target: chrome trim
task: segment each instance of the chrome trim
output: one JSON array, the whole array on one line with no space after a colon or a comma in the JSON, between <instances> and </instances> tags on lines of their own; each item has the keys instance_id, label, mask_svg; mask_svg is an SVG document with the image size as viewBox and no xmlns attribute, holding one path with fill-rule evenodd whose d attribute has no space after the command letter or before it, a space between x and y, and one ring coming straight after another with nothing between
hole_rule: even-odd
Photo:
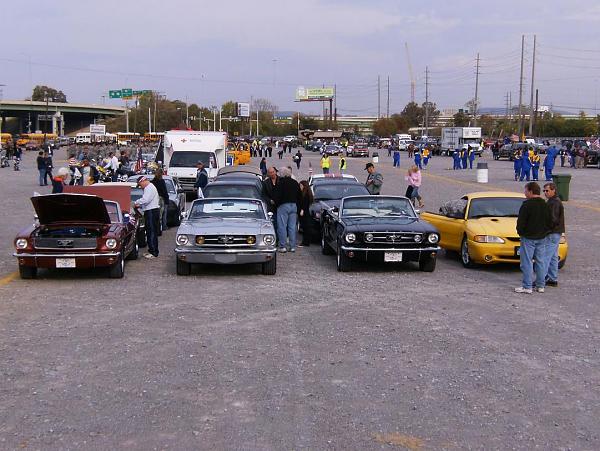
<instances>
[{"instance_id":1,"label":"chrome trim","mask_svg":"<svg viewBox=\"0 0 600 451\"><path fill-rule=\"evenodd\" d=\"M392 252L412 252L410 251L419 252L425 252L440 251L441 247L413 248L361 248L353 247L341 246L341 249L345 251L366 251L371 252L375 251Z\"/></svg>"},{"instance_id":2,"label":"chrome trim","mask_svg":"<svg viewBox=\"0 0 600 451\"><path fill-rule=\"evenodd\" d=\"M245 254L268 253L275 253L277 248L271 247L259 249L249 249L239 248L235 249L227 248L192 248L192 247L188 249L180 248L175 248L175 253L189 253L212 254Z\"/></svg>"},{"instance_id":3,"label":"chrome trim","mask_svg":"<svg viewBox=\"0 0 600 451\"><path fill-rule=\"evenodd\" d=\"M16 252L11 255L18 258L22 257L33 258L41 258L45 257L58 258L66 258L89 257L116 257L120 255L120 252L104 253L89 253L67 254L53 254L47 254L39 253L41 254L21 253L16 253Z\"/></svg>"}]
</instances>

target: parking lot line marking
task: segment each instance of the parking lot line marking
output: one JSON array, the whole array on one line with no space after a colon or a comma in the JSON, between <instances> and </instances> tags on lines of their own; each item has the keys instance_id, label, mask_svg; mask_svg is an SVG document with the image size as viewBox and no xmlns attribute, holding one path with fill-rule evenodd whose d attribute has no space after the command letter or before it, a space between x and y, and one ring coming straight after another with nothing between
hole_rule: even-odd
<instances>
[{"instance_id":1,"label":"parking lot line marking","mask_svg":"<svg viewBox=\"0 0 600 451\"><path fill-rule=\"evenodd\" d=\"M12 273L0 279L0 286L2 286L6 285L18 277L19 273L15 271L15 272Z\"/></svg>"},{"instance_id":2,"label":"parking lot line marking","mask_svg":"<svg viewBox=\"0 0 600 451\"><path fill-rule=\"evenodd\" d=\"M499 191L522 192L519 190L514 190L487 184L481 184L481 183L459 180L444 176L432 174L425 172L425 177L432 177L430 178L446 181L452 183L465 185L478 187L481 190ZM572 205L577 207L586 209L597 212L600 212L600 207L596 207L582 202L576 201L568 201L567 205ZM539 181L539 183L545 183L545 181Z\"/></svg>"}]
</instances>

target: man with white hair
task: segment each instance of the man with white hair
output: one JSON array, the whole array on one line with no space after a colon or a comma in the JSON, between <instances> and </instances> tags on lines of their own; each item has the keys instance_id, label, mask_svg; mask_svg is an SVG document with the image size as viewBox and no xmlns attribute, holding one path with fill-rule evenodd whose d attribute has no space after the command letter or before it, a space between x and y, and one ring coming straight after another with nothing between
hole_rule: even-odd
<instances>
[{"instance_id":1,"label":"man with white hair","mask_svg":"<svg viewBox=\"0 0 600 451\"><path fill-rule=\"evenodd\" d=\"M273 199L277 208L277 233L279 245L279 251L285 253L289 249L290 252L295 252L296 248L296 232L297 216L301 200L301 191L298 182L292 178L290 169L286 167L282 167L279 171L279 176L278 181L273 190Z\"/></svg>"}]
</instances>

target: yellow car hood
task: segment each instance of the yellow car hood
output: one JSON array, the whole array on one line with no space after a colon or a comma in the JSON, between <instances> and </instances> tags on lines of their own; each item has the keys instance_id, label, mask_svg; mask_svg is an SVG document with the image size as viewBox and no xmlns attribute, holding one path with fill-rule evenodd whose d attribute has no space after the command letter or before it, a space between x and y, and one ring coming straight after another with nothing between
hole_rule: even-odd
<instances>
[{"instance_id":1,"label":"yellow car hood","mask_svg":"<svg viewBox=\"0 0 600 451\"><path fill-rule=\"evenodd\" d=\"M474 235L487 235L503 237L518 237L516 229L517 217L482 217L484 218L468 219L468 230Z\"/></svg>"}]
</instances>

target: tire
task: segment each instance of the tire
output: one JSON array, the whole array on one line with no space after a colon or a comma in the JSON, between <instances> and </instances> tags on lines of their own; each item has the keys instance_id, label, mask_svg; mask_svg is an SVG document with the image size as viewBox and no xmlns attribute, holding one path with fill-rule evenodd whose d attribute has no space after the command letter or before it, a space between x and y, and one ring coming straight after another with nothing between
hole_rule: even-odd
<instances>
[{"instance_id":1,"label":"tire","mask_svg":"<svg viewBox=\"0 0 600 451\"><path fill-rule=\"evenodd\" d=\"M321 235L321 251L323 255L333 255L334 252L333 251L331 247L327 244L323 233Z\"/></svg>"},{"instance_id":2,"label":"tire","mask_svg":"<svg viewBox=\"0 0 600 451\"><path fill-rule=\"evenodd\" d=\"M566 262L566 258L563 260L559 260L558 264L558 268L561 269L565 266Z\"/></svg>"},{"instance_id":3,"label":"tire","mask_svg":"<svg viewBox=\"0 0 600 451\"><path fill-rule=\"evenodd\" d=\"M132 250L128 255L127 258L127 260L137 260L139 256L139 245L137 241L138 240L135 240L133 249Z\"/></svg>"},{"instance_id":4,"label":"tire","mask_svg":"<svg viewBox=\"0 0 600 451\"><path fill-rule=\"evenodd\" d=\"M139 247L142 248L147 246L145 231L138 231L138 232L136 235L136 240Z\"/></svg>"},{"instance_id":5,"label":"tire","mask_svg":"<svg viewBox=\"0 0 600 451\"><path fill-rule=\"evenodd\" d=\"M109 270L109 277L113 279L116 279L123 278L124 274L124 259L122 254L120 254L117 262L110 267Z\"/></svg>"},{"instance_id":6,"label":"tire","mask_svg":"<svg viewBox=\"0 0 600 451\"><path fill-rule=\"evenodd\" d=\"M177 275L183 276L187 276L191 274L191 264L183 261L177 258L176 259L176 269Z\"/></svg>"},{"instance_id":7,"label":"tire","mask_svg":"<svg viewBox=\"0 0 600 451\"><path fill-rule=\"evenodd\" d=\"M273 256L275 257L271 260L264 263L262 263L262 274L265 275L275 275L276 273L276 256Z\"/></svg>"},{"instance_id":8,"label":"tire","mask_svg":"<svg viewBox=\"0 0 600 451\"><path fill-rule=\"evenodd\" d=\"M32 279L36 278L37 274L37 267L23 266L19 265L19 274L21 279Z\"/></svg>"},{"instance_id":9,"label":"tire","mask_svg":"<svg viewBox=\"0 0 600 451\"><path fill-rule=\"evenodd\" d=\"M472 262L468 249L468 245L467 238L465 235L461 244L460 256L461 262L465 268L472 268L476 267L476 264Z\"/></svg>"},{"instance_id":10,"label":"tire","mask_svg":"<svg viewBox=\"0 0 600 451\"><path fill-rule=\"evenodd\" d=\"M419 261L419 270L425 272L432 272L434 271L436 266L437 259L438 258L429 256L420 260Z\"/></svg>"},{"instance_id":11,"label":"tire","mask_svg":"<svg viewBox=\"0 0 600 451\"><path fill-rule=\"evenodd\" d=\"M341 248L341 245L338 245L336 262L337 260L337 270L340 272L348 272L351 268L351 261L349 257L345 254Z\"/></svg>"}]
</instances>

